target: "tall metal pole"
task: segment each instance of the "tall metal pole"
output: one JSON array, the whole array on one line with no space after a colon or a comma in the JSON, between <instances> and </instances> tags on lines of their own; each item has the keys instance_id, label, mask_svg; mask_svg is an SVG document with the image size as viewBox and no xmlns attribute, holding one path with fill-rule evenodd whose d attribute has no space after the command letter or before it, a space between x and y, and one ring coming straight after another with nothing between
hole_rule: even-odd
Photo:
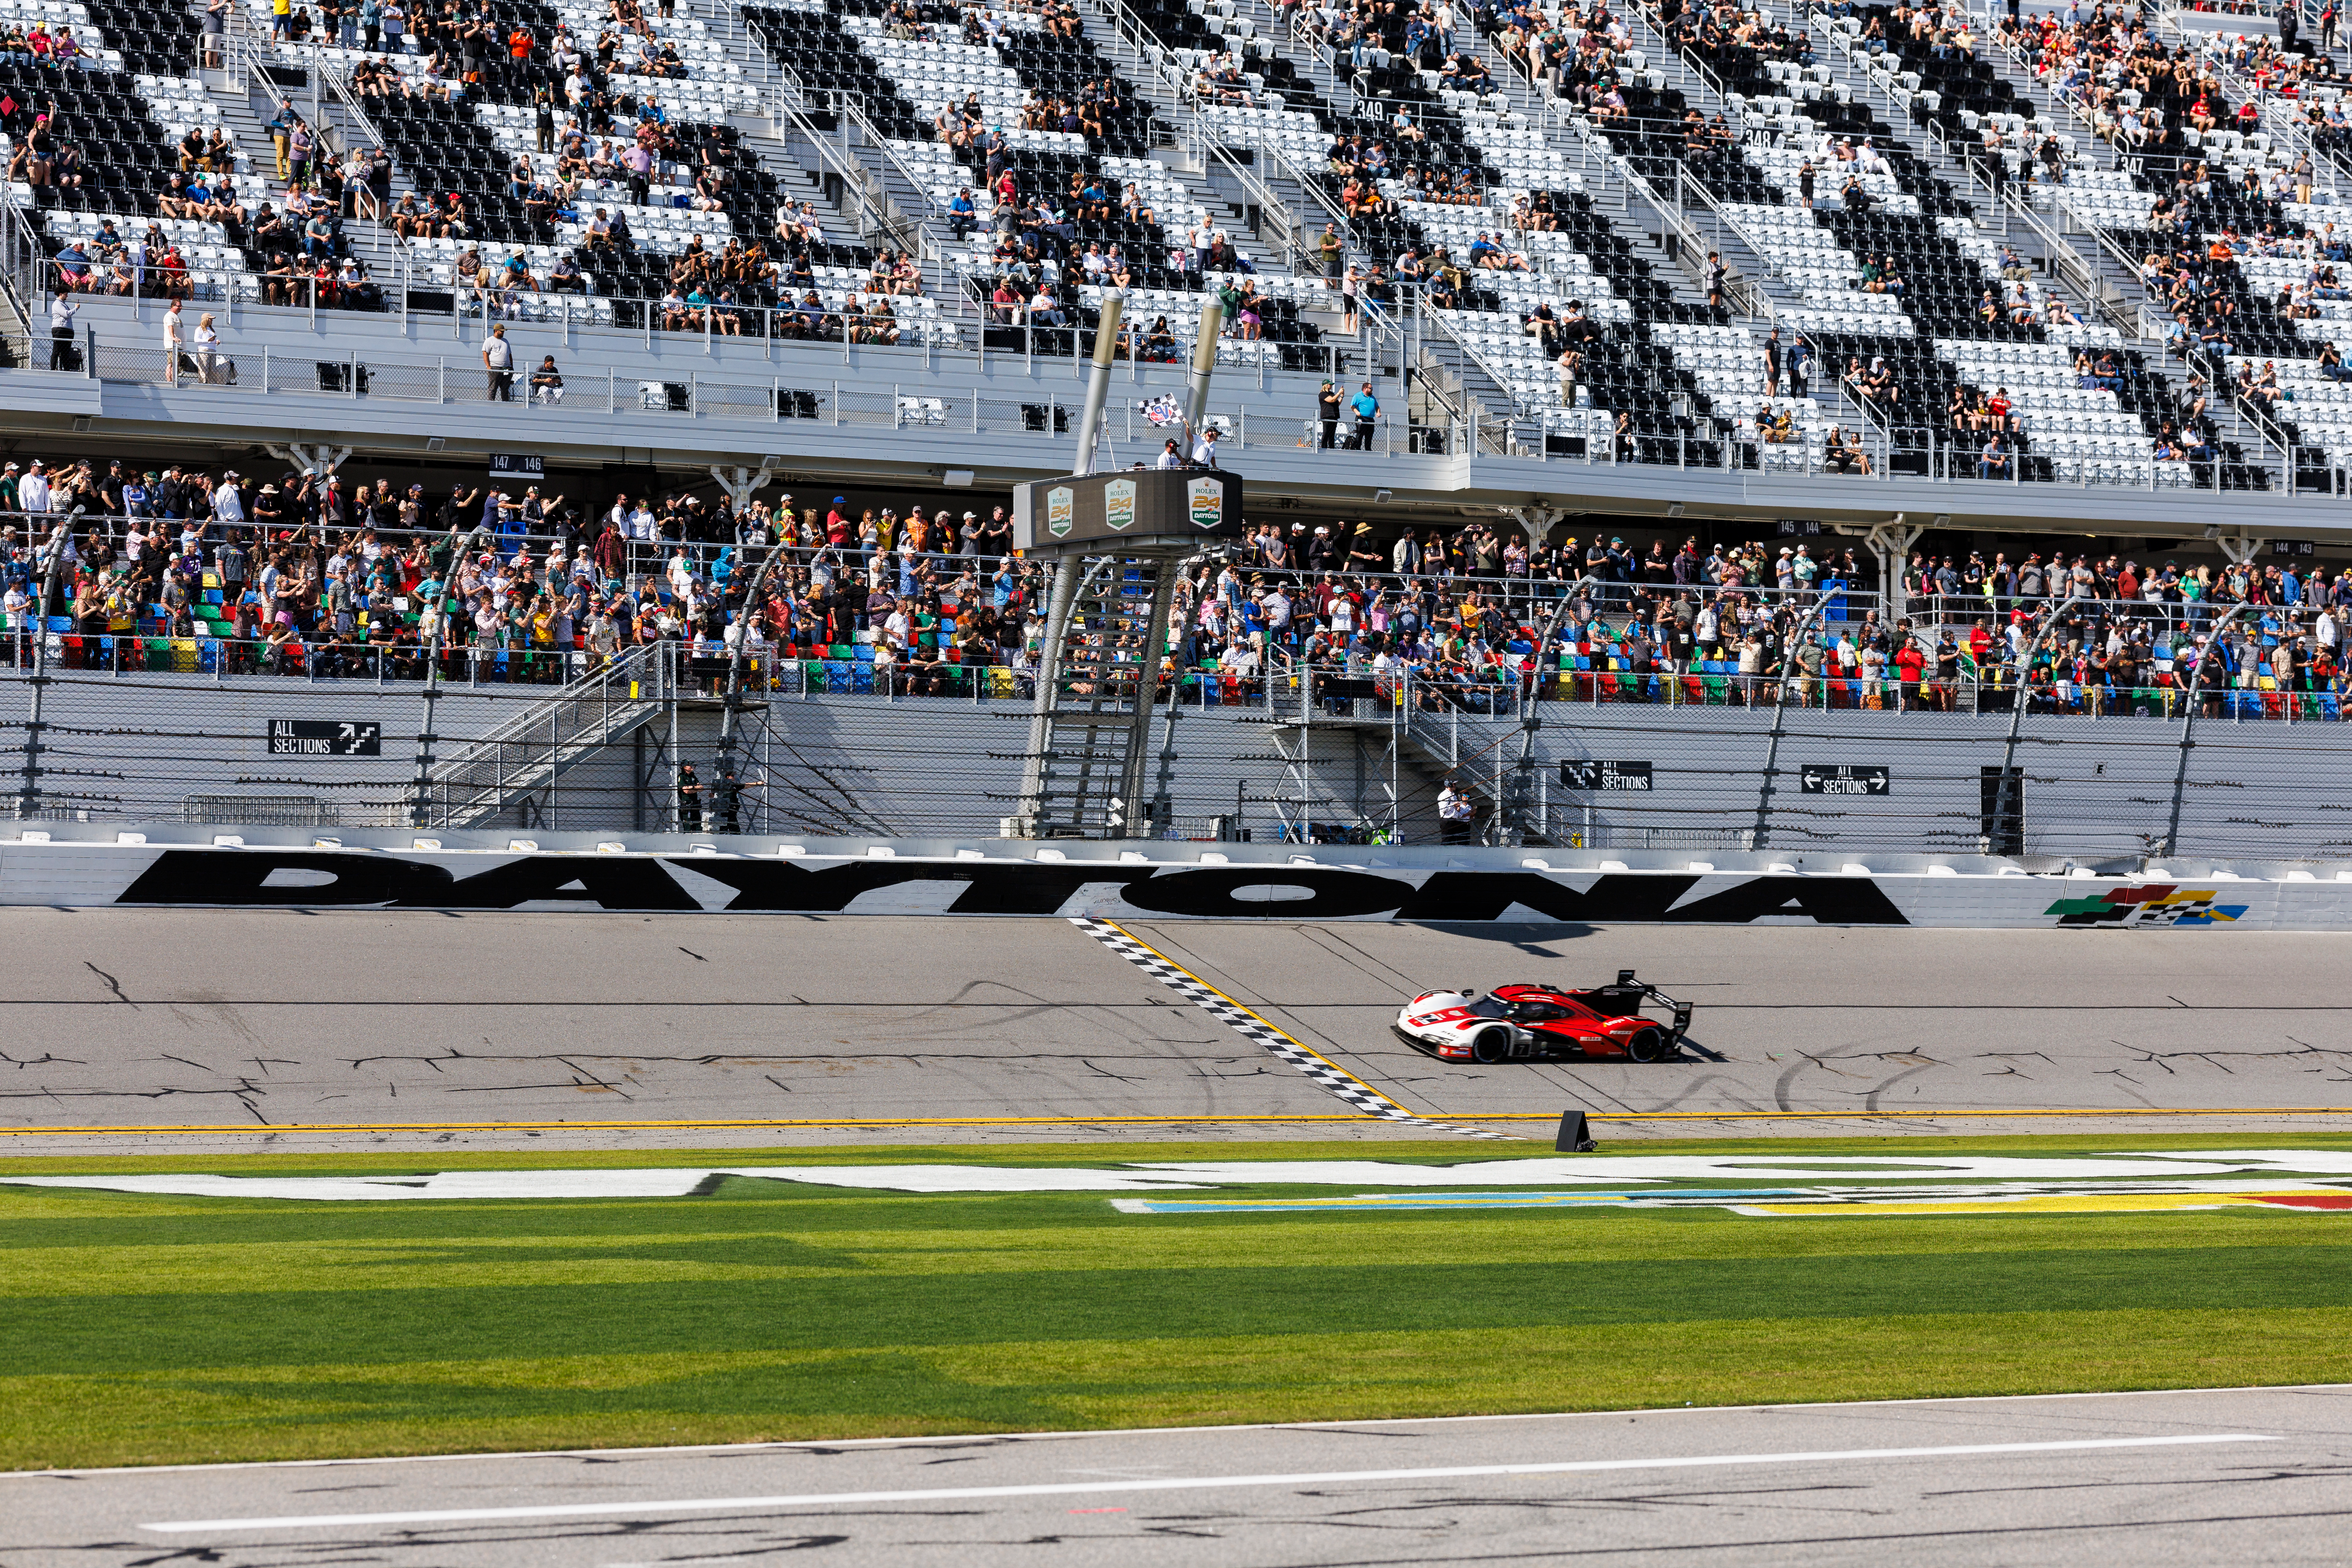
<instances>
[{"instance_id":1,"label":"tall metal pole","mask_svg":"<svg viewBox=\"0 0 2352 1568\"><path fill-rule=\"evenodd\" d=\"M2015 661L2015 680L2011 720L2008 729L2000 767L1993 816L1994 833L2016 811L2021 823L2021 802L2017 795L2018 783L2014 776L2014 757L2028 701L2028 680L2032 653L2052 624L2084 596L2073 592L2067 598L2037 619ZM1983 852L1991 853L1991 831L1984 837Z\"/></svg>"},{"instance_id":2,"label":"tall metal pole","mask_svg":"<svg viewBox=\"0 0 2352 1568\"><path fill-rule=\"evenodd\" d=\"M1190 370L1184 421L1188 440L1195 441L1207 411L1210 386L1216 363L1216 351L1222 329L1223 304L1213 294L1204 304L1198 326L1194 351Z\"/></svg>"},{"instance_id":3,"label":"tall metal pole","mask_svg":"<svg viewBox=\"0 0 2352 1568\"><path fill-rule=\"evenodd\" d=\"M1761 780L1756 823L1753 830L1751 850L1762 850L1768 847L1769 816L1777 786L1777 757L1785 727L1783 717L1787 705L1788 687L1797 662L1794 651L1826 606L1828 595L1821 594L1801 621L1784 650L1783 668L1776 697L1775 710Z\"/></svg>"},{"instance_id":4,"label":"tall metal pole","mask_svg":"<svg viewBox=\"0 0 2352 1568\"><path fill-rule=\"evenodd\" d=\"M54 678L47 673L47 617L58 598L67 546L70 538L70 522L60 521L52 531L35 631L35 662L22 774L16 814L19 819L36 818L39 813L42 742L46 688Z\"/></svg>"},{"instance_id":5,"label":"tall metal pole","mask_svg":"<svg viewBox=\"0 0 2352 1568\"><path fill-rule=\"evenodd\" d=\"M1503 813L1503 842L1514 846L1525 843L1529 799L1533 793L1533 747L1541 723L1539 708L1545 685L1541 662L1581 591L1599 580L1589 574L1580 577L1563 595L1538 638L1535 651L1537 665L1526 690L1518 755L1510 779Z\"/></svg>"},{"instance_id":6,"label":"tall metal pole","mask_svg":"<svg viewBox=\"0 0 2352 1568\"><path fill-rule=\"evenodd\" d=\"M2193 730L2200 690L2208 684L2208 657L2198 658L2185 699L2182 729L2167 831L2158 848L2158 853L2168 856L2178 853L2179 834L2190 752L2194 745ZM2219 648L2223 631L2249 604L2242 602L2224 614L2208 637L2208 656Z\"/></svg>"},{"instance_id":7,"label":"tall metal pole","mask_svg":"<svg viewBox=\"0 0 2352 1568\"><path fill-rule=\"evenodd\" d=\"M1076 460L1071 472L1076 475L1092 475L1096 470L1098 433L1105 411L1123 310L1123 294L1112 289L1101 298L1090 373L1081 417Z\"/></svg>"},{"instance_id":8,"label":"tall metal pole","mask_svg":"<svg viewBox=\"0 0 2352 1568\"><path fill-rule=\"evenodd\" d=\"M460 563L487 532L479 524L458 545L448 564L449 579L441 584L440 603L433 629L427 639L422 722L417 739L415 776L412 783L411 826L424 827L431 825L430 790L434 744L437 740L436 715L441 683L441 657L446 646L448 605L453 596L451 583Z\"/></svg>"}]
</instances>

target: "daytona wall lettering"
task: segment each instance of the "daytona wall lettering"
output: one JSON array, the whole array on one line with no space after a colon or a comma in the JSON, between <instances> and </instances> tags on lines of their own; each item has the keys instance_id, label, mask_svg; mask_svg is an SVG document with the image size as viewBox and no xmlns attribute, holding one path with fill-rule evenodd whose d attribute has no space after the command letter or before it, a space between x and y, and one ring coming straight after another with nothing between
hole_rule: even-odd
<instances>
[{"instance_id":1,"label":"daytona wall lettering","mask_svg":"<svg viewBox=\"0 0 2352 1568\"><path fill-rule=\"evenodd\" d=\"M1911 924L1883 887L1866 877L1716 877L1674 874L1448 870L1417 875L1308 866L1185 868L895 859L801 862L695 857L520 855L464 875L467 865L381 852L192 848L161 850L110 901L126 905L507 910L543 902L625 911L698 912L715 906L689 888L703 880L733 892L718 909L730 912L843 912L866 893L929 883L947 888L942 913L1295 920L1391 919L1431 922L1489 922L1510 919L1581 922L1745 923L1762 919L1804 920L1822 924Z\"/></svg>"}]
</instances>

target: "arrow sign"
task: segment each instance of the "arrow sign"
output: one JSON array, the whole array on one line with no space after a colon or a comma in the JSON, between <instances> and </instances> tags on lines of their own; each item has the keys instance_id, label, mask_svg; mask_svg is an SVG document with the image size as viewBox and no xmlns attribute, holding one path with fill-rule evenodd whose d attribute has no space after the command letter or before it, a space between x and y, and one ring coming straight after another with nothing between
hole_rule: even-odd
<instances>
[{"instance_id":1,"label":"arrow sign","mask_svg":"<svg viewBox=\"0 0 2352 1568\"><path fill-rule=\"evenodd\" d=\"M1801 771L1801 793L1818 795L1886 795L1892 792L1889 768L1880 765L1853 764L1805 764Z\"/></svg>"},{"instance_id":2,"label":"arrow sign","mask_svg":"<svg viewBox=\"0 0 2352 1568\"><path fill-rule=\"evenodd\" d=\"M1564 788L1589 791L1648 791L1653 789L1653 763L1649 761L1590 761L1564 760L1560 765L1560 783Z\"/></svg>"},{"instance_id":3,"label":"arrow sign","mask_svg":"<svg viewBox=\"0 0 2352 1568\"><path fill-rule=\"evenodd\" d=\"M381 756L382 725L377 721L347 721L308 720L270 720L266 733L268 754L282 756Z\"/></svg>"}]
</instances>

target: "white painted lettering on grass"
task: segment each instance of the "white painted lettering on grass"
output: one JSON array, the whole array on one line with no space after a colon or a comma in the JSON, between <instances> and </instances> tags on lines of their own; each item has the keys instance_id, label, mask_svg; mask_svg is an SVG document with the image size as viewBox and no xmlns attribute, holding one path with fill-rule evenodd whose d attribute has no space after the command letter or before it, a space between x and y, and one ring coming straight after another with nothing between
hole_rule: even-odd
<instances>
[{"instance_id":1,"label":"white painted lettering on grass","mask_svg":"<svg viewBox=\"0 0 2352 1568\"><path fill-rule=\"evenodd\" d=\"M93 1189L133 1194L325 1201L682 1198L727 1175L830 1187L923 1194L1013 1194L1182 1191L1234 1185L1439 1188L1554 1187L1691 1180L1770 1184L1865 1179L2012 1181L2164 1178L2252 1173L2352 1175L2352 1152L2273 1149L2079 1157L1664 1155L1559 1157L1424 1164L1369 1160L1129 1163L1094 1166L1025 1167L958 1163L789 1165L569 1170L488 1170L374 1176L234 1177L213 1173L63 1175L0 1175L0 1185Z\"/></svg>"}]
</instances>

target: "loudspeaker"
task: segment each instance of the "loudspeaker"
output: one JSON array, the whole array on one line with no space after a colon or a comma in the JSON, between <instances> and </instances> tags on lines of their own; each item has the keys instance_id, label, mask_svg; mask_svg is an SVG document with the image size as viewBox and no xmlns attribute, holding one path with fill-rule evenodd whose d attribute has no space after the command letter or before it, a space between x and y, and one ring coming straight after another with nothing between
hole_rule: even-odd
<instances>
[{"instance_id":1,"label":"loudspeaker","mask_svg":"<svg viewBox=\"0 0 2352 1568\"><path fill-rule=\"evenodd\" d=\"M1555 1145L1558 1152L1592 1152L1597 1149L1597 1142L1591 1136L1586 1113L1580 1110L1563 1111Z\"/></svg>"}]
</instances>

